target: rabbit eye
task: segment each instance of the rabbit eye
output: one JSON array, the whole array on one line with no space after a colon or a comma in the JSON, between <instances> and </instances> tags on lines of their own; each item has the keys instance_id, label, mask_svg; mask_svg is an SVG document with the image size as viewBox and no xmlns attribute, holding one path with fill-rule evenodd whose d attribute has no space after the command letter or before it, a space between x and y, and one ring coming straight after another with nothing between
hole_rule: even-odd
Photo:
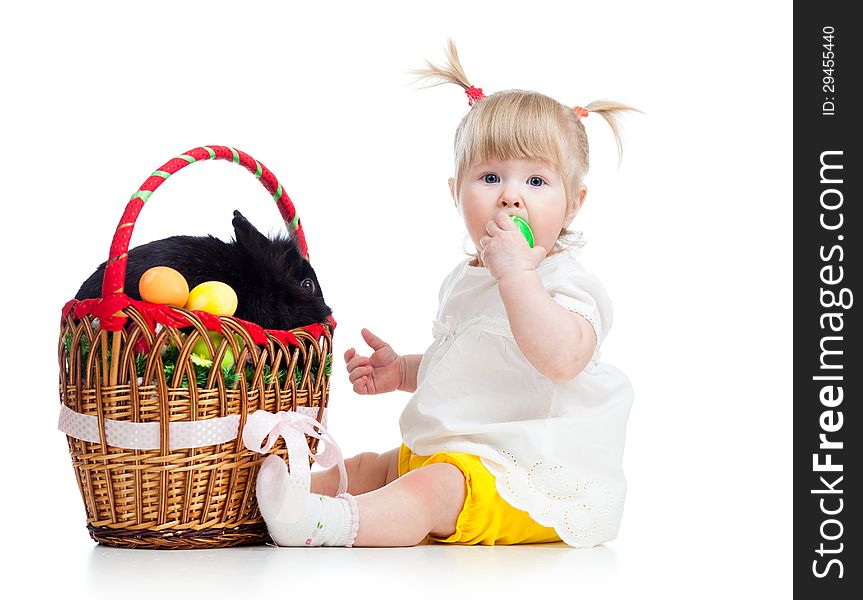
<instances>
[{"instance_id":1,"label":"rabbit eye","mask_svg":"<svg viewBox=\"0 0 863 600\"><path fill-rule=\"evenodd\" d=\"M301 283L301 287L309 290L314 293L315 291L315 286L314 281L310 278L305 278Z\"/></svg>"}]
</instances>

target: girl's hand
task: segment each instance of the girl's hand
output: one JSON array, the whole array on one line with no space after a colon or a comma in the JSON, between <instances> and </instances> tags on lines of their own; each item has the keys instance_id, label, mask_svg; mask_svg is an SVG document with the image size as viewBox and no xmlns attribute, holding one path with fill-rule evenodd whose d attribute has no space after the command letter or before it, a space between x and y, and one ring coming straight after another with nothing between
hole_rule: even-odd
<instances>
[{"instance_id":1,"label":"girl's hand","mask_svg":"<svg viewBox=\"0 0 863 600\"><path fill-rule=\"evenodd\" d=\"M490 234L480 239L479 243L481 252L480 259L483 265L487 267L492 275L499 281L504 277L523 271L534 270L539 263L546 257L547 250L541 246L530 247L526 239L510 217L504 212L500 212L495 219L487 223L486 230Z\"/></svg>"},{"instance_id":2,"label":"girl's hand","mask_svg":"<svg viewBox=\"0 0 863 600\"><path fill-rule=\"evenodd\" d=\"M358 356L354 348L350 348L346 351L344 356L349 377L355 392L361 394L378 394L397 390L401 385L404 361L389 345L364 328L361 333L365 341L374 351L371 357Z\"/></svg>"}]
</instances>

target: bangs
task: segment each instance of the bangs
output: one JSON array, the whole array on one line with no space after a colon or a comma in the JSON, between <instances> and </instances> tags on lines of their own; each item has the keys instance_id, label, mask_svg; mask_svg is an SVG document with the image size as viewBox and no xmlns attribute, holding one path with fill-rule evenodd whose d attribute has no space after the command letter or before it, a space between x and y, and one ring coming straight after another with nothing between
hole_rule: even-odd
<instances>
[{"instance_id":1,"label":"bangs","mask_svg":"<svg viewBox=\"0 0 863 600\"><path fill-rule=\"evenodd\" d=\"M502 94L483 99L466 117L460 138L456 140L456 154L461 156L463 165L471 165L492 160L505 160L522 159L542 161L552 164L559 170L564 163L563 157L566 142L559 113L559 105L556 101L537 94Z\"/></svg>"}]
</instances>

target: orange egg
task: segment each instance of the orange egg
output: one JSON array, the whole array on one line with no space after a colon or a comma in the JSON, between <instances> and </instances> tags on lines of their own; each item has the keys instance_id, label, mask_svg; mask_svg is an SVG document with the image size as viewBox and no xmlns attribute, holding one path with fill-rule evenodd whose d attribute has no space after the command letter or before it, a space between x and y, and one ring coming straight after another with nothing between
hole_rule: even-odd
<instances>
[{"instance_id":1,"label":"orange egg","mask_svg":"<svg viewBox=\"0 0 863 600\"><path fill-rule=\"evenodd\" d=\"M189 291L188 283L181 273L169 267L163 266L158 266L147 270L142 276L139 282L139 292L144 301L156 304L164 304L183 307L188 299Z\"/></svg>"}]
</instances>

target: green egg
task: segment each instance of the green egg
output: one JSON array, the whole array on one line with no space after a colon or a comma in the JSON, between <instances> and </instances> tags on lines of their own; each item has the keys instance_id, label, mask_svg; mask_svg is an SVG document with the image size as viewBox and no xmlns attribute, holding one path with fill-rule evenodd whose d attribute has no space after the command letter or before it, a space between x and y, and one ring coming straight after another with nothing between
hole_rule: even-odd
<instances>
[{"instance_id":1,"label":"green egg","mask_svg":"<svg viewBox=\"0 0 863 600\"><path fill-rule=\"evenodd\" d=\"M526 239L530 247L533 248L534 246L534 238L533 233L530 227L526 221L522 218L518 216L511 216L514 222Z\"/></svg>"}]
</instances>

